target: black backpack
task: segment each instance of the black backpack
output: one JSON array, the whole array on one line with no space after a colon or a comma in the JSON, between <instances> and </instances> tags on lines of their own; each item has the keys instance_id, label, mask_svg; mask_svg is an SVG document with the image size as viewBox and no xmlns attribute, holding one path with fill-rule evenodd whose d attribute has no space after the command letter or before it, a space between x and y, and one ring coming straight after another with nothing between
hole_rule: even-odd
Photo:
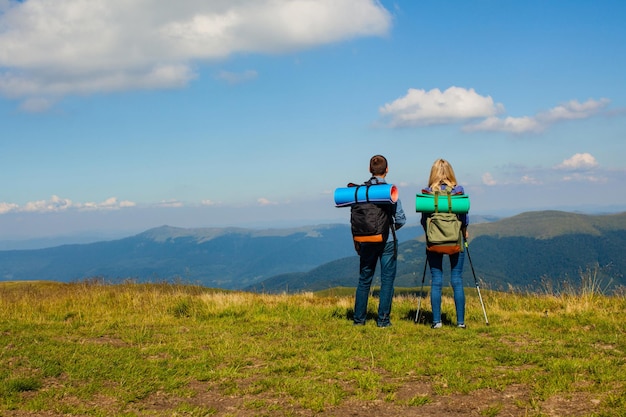
<instances>
[{"instance_id":1,"label":"black backpack","mask_svg":"<svg viewBox=\"0 0 626 417\"><path fill-rule=\"evenodd\" d=\"M358 253L360 243L386 243L391 229L395 240L395 230L393 226L393 217L397 205L388 203L378 203L368 202L367 196L370 188L378 186L370 180L361 185L350 183L347 187L355 187L355 196L360 187L366 187L366 202L353 204L351 207L351 227L353 238Z\"/></svg>"}]
</instances>

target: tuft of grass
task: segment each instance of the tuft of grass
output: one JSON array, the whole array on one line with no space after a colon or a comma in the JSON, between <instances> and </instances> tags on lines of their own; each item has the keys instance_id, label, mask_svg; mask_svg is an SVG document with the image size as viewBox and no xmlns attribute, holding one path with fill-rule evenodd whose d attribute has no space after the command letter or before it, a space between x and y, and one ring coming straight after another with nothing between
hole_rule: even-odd
<instances>
[{"instance_id":1,"label":"tuft of grass","mask_svg":"<svg viewBox=\"0 0 626 417\"><path fill-rule=\"evenodd\" d=\"M431 402L430 398L428 396L424 395L419 395L410 399L407 404L410 406L414 406L416 407L425 405Z\"/></svg>"},{"instance_id":2,"label":"tuft of grass","mask_svg":"<svg viewBox=\"0 0 626 417\"><path fill-rule=\"evenodd\" d=\"M6 394L12 394L30 391L36 391L41 388L43 384L39 379L32 377L20 377L4 381L3 380L2 389Z\"/></svg>"},{"instance_id":3,"label":"tuft of grass","mask_svg":"<svg viewBox=\"0 0 626 417\"><path fill-rule=\"evenodd\" d=\"M486 408L480 412L481 415L487 417L495 417L499 416L502 410L503 406L500 402L499 404L491 405Z\"/></svg>"}]
</instances>

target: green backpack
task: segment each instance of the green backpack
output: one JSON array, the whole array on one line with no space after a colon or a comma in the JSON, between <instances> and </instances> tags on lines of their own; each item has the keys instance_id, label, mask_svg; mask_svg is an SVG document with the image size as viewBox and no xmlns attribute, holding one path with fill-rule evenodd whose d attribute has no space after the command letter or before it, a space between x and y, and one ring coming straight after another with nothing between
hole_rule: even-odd
<instances>
[{"instance_id":1,"label":"green backpack","mask_svg":"<svg viewBox=\"0 0 626 417\"><path fill-rule=\"evenodd\" d=\"M428 251L446 254L455 254L463 251L463 240L461 228L462 224L456 214L452 213L451 192L451 187L446 187L446 191L434 191L434 199L435 211L428 216L426 220L426 242ZM444 212L439 211L439 198L448 198L447 204L448 211Z\"/></svg>"}]
</instances>

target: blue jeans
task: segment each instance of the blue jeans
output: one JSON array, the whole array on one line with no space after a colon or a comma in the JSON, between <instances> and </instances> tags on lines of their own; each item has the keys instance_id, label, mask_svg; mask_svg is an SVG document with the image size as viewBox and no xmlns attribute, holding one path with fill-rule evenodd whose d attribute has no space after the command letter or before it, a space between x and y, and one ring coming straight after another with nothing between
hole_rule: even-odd
<instances>
[{"instance_id":1,"label":"blue jeans","mask_svg":"<svg viewBox=\"0 0 626 417\"><path fill-rule=\"evenodd\" d=\"M427 257L430 268L432 281L430 294L433 317L433 324L441 323L441 307L443 280L443 254L434 252L427 251ZM464 324L465 304L465 298L462 275L465 255L463 251L449 256L451 269L451 287L452 285L457 318L457 324Z\"/></svg>"},{"instance_id":2,"label":"blue jeans","mask_svg":"<svg viewBox=\"0 0 626 417\"><path fill-rule=\"evenodd\" d=\"M355 297L354 320L354 324L364 324L366 320L367 308L370 289L378 260L380 260L381 289L380 289L377 325L382 327L390 325L390 316L396 272L397 261L395 253L395 243L391 241L385 244L381 243L362 243L359 251L360 259L360 275Z\"/></svg>"}]
</instances>

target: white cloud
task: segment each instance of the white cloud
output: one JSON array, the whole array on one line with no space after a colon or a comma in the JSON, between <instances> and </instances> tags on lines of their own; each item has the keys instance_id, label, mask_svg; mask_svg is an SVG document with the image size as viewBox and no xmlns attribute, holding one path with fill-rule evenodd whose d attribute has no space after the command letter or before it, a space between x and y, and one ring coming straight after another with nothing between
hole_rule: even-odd
<instances>
[{"instance_id":1,"label":"white cloud","mask_svg":"<svg viewBox=\"0 0 626 417\"><path fill-rule=\"evenodd\" d=\"M603 98L599 100L590 99L583 103L573 100L553 108L545 112L539 113L536 118L543 123L552 123L564 120L581 119L591 117L599 112L610 103L610 100Z\"/></svg>"},{"instance_id":2,"label":"white cloud","mask_svg":"<svg viewBox=\"0 0 626 417\"><path fill-rule=\"evenodd\" d=\"M15 211L19 208L19 205L12 203L0 202L0 214L5 214L10 212Z\"/></svg>"},{"instance_id":3,"label":"white cloud","mask_svg":"<svg viewBox=\"0 0 626 417\"><path fill-rule=\"evenodd\" d=\"M533 118L529 117L520 117L516 118L512 117L507 117L503 119L495 117L490 117L478 123L464 126L463 130L467 132L482 131L496 131L503 132L520 133L538 131L542 129L541 125Z\"/></svg>"},{"instance_id":4,"label":"white cloud","mask_svg":"<svg viewBox=\"0 0 626 417\"><path fill-rule=\"evenodd\" d=\"M503 165L495 168L496 173L487 172L482 175L482 185L489 186L562 186L567 183L573 186L586 186L585 183L600 184L605 184L623 175L623 173L603 169L594 156L589 153L577 153L557 164L550 167L534 166L528 166L516 164Z\"/></svg>"},{"instance_id":5,"label":"white cloud","mask_svg":"<svg viewBox=\"0 0 626 417\"><path fill-rule=\"evenodd\" d=\"M122 208L134 207L136 204L130 201L119 201L114 196L100 203L91 202L81 203L76 203L68 199L54 195L48 200L39 200L26 203L22 206L12 203L0 202L0 214L5 214L13 212L38 213L61 212L71 210L116 210Z\"/></svg>"},{"instance_id":6,"label":"white cloud","mask_svg":"<svg viewBox=\"0 0 626 417\"><path fill-rule=\"evenodd\" d=\"M26 203L19 211L28 212L54 212L67 210L73 206L72 200L61 198L55 195L54 195L48 200L40 200Z\"/></svg>"},{"instance_id":7,"label":"white cloud","mask_svg":"<svg viewBox=\"0 0 626 417\"><path fill-rule=\"evenodd\" d=\"M492 186L497 185L497 183L493 177L494 176L490 173L488 172L483 174L482 179L483 184L487 185L488 186Z\"/></svg>"},{"instance_id":8,"label":"white cloud","mask_svg":"<svg viewBox=\"0 0 626 417\"><path fill-rule=\"evenodd\" d=\"M555 168L562 170L587 170L595 168L599 165L595 157L588 153L577 153L556 166Z\"/></svg>"},{"instance_id":9,"label":"white cloud","mask_svg":"<svg viewBox=\"0 0 626 417\"><path fill-rule=\"evenodd\" d=\"M491 131L515 133L539 132L544 130L555 123L570 120L589 118L601 112L610 102L610 100L603 98L598 100L590 99L582 103L576 100L570 101L543 112L538 113L534 116L512 117L501 118L495 117L490 117L480 122L464 126L463 130L468 132L483 131Z\"/></svg>"},{"instance_id":10,"label":"white cloud","mask_svg":"<svg viewBox=\"0 0 626 417\"><path fill-rule=\"evenodd\" d=\"M512 174L504 175L505 179L496 180L494 176L489 172L487 172L482 175L482 184L492 187L495 186L503 186L519 184L530 185L540 185L544 183L535 177L536 176L530 174L526 174L522 172L515 172ZM525 169L520 167L515 171L522 171Z\"/></svg>"},{"instance_id":11,"label":"white cloud","mask_svg":"<svg viewBox=\"0 0 626 417\"><path fill-rule=\"evenodd\" d=\"M119 203L119 208L124 208L135 207L136 205L137 204L133 202L128 200L124 200L120 202Z\"/></svg>"},{"instance_id":12,"label":"white cloud","mask_svg":"<svg viewBox=\"0 0 626 417\"><path fill-rule=\"evenodd\" d=\"M522 184L539 185L543 183L542 181L538 179L531 175L523 175L520 181L521 185Z\"/></svg>"},{"instance_id":13,"label":"white cloud","mask_svg":"<svg viewBox=\"0 0 626 417\"><path fill-rule=\"evenodd\" d=\"M563 181L570 182L582 182L601 183L605 183L609 180L605 177L594 175L587 175L580 173L572 173L574 174L567 175L563 177Z\"/></svg>"},{"instance_id":14,"label":"white cloud","mask_svg":"<svg viewBox=\"0 0 626 417\"><path fill-rule=\"evenodd\" d=\"M453 86L442 92L438 88L428 91L410 88L404 97L399 98L379 108L379 112L383 117L388 118L390 127L401 127L420 126L461 122L471 119L495 116L504 110L503 106L494 102L490 96L482 96L476 93L474 89L467 89Z\"/></svg>"},{"instance_id":15,"label":"white cloud","mask_svg":"<svg viewBox=\"0 0 626 417\"><path fill-rule=\"evenodd\" d=\"M100 203L92 203L92 202L80 204L76 204L75 206L81 209L109 210L115 210L121 208L135 207L133 206L137 205L133 202L125 200L123 201L118 201L116 197L111 197Z\"/></svg>"},{"instance_id":16,"label":"white cloud","mask_svg":"<svg viewBox=\"0 0 626 417\"><path fill-rule=\"evenodd\" d=\"M158 203L157 207L177 208L182 207L183 203L177 200L173 199L171 200L164 200Z\"/></svg>"},{"instance_id":17,"label":"white cloud","mask_svg":"<svg viewBox=\"0 0 626 417\"><path fill-rule=\"evenodd\" d=\"M266 198L261 198L257 199L258 204L262 206L267 206L276 205L279 203L275 202L274 202Z\"/></svg>"},{"instance_id":18,"label":"white cloud","mask_svg":"<svg viewBox=\"0 0 626 417\"><path fill-rule=\"evenodd\" d=\"M220 60L237 53L280 53L365 36L384 36L391 27L391 14L377 0L220 0L207 2L202 0L179 0L173 3L154 0L133 1L113 0L29 0L21 2L0 0L0 94L16 99L53 100L65 95L147 88L170 88L184 86L197 76L192 67L193 62ZM23 109L41 109L43 101L23 105Z\"/></svg>"}]
</instances>

